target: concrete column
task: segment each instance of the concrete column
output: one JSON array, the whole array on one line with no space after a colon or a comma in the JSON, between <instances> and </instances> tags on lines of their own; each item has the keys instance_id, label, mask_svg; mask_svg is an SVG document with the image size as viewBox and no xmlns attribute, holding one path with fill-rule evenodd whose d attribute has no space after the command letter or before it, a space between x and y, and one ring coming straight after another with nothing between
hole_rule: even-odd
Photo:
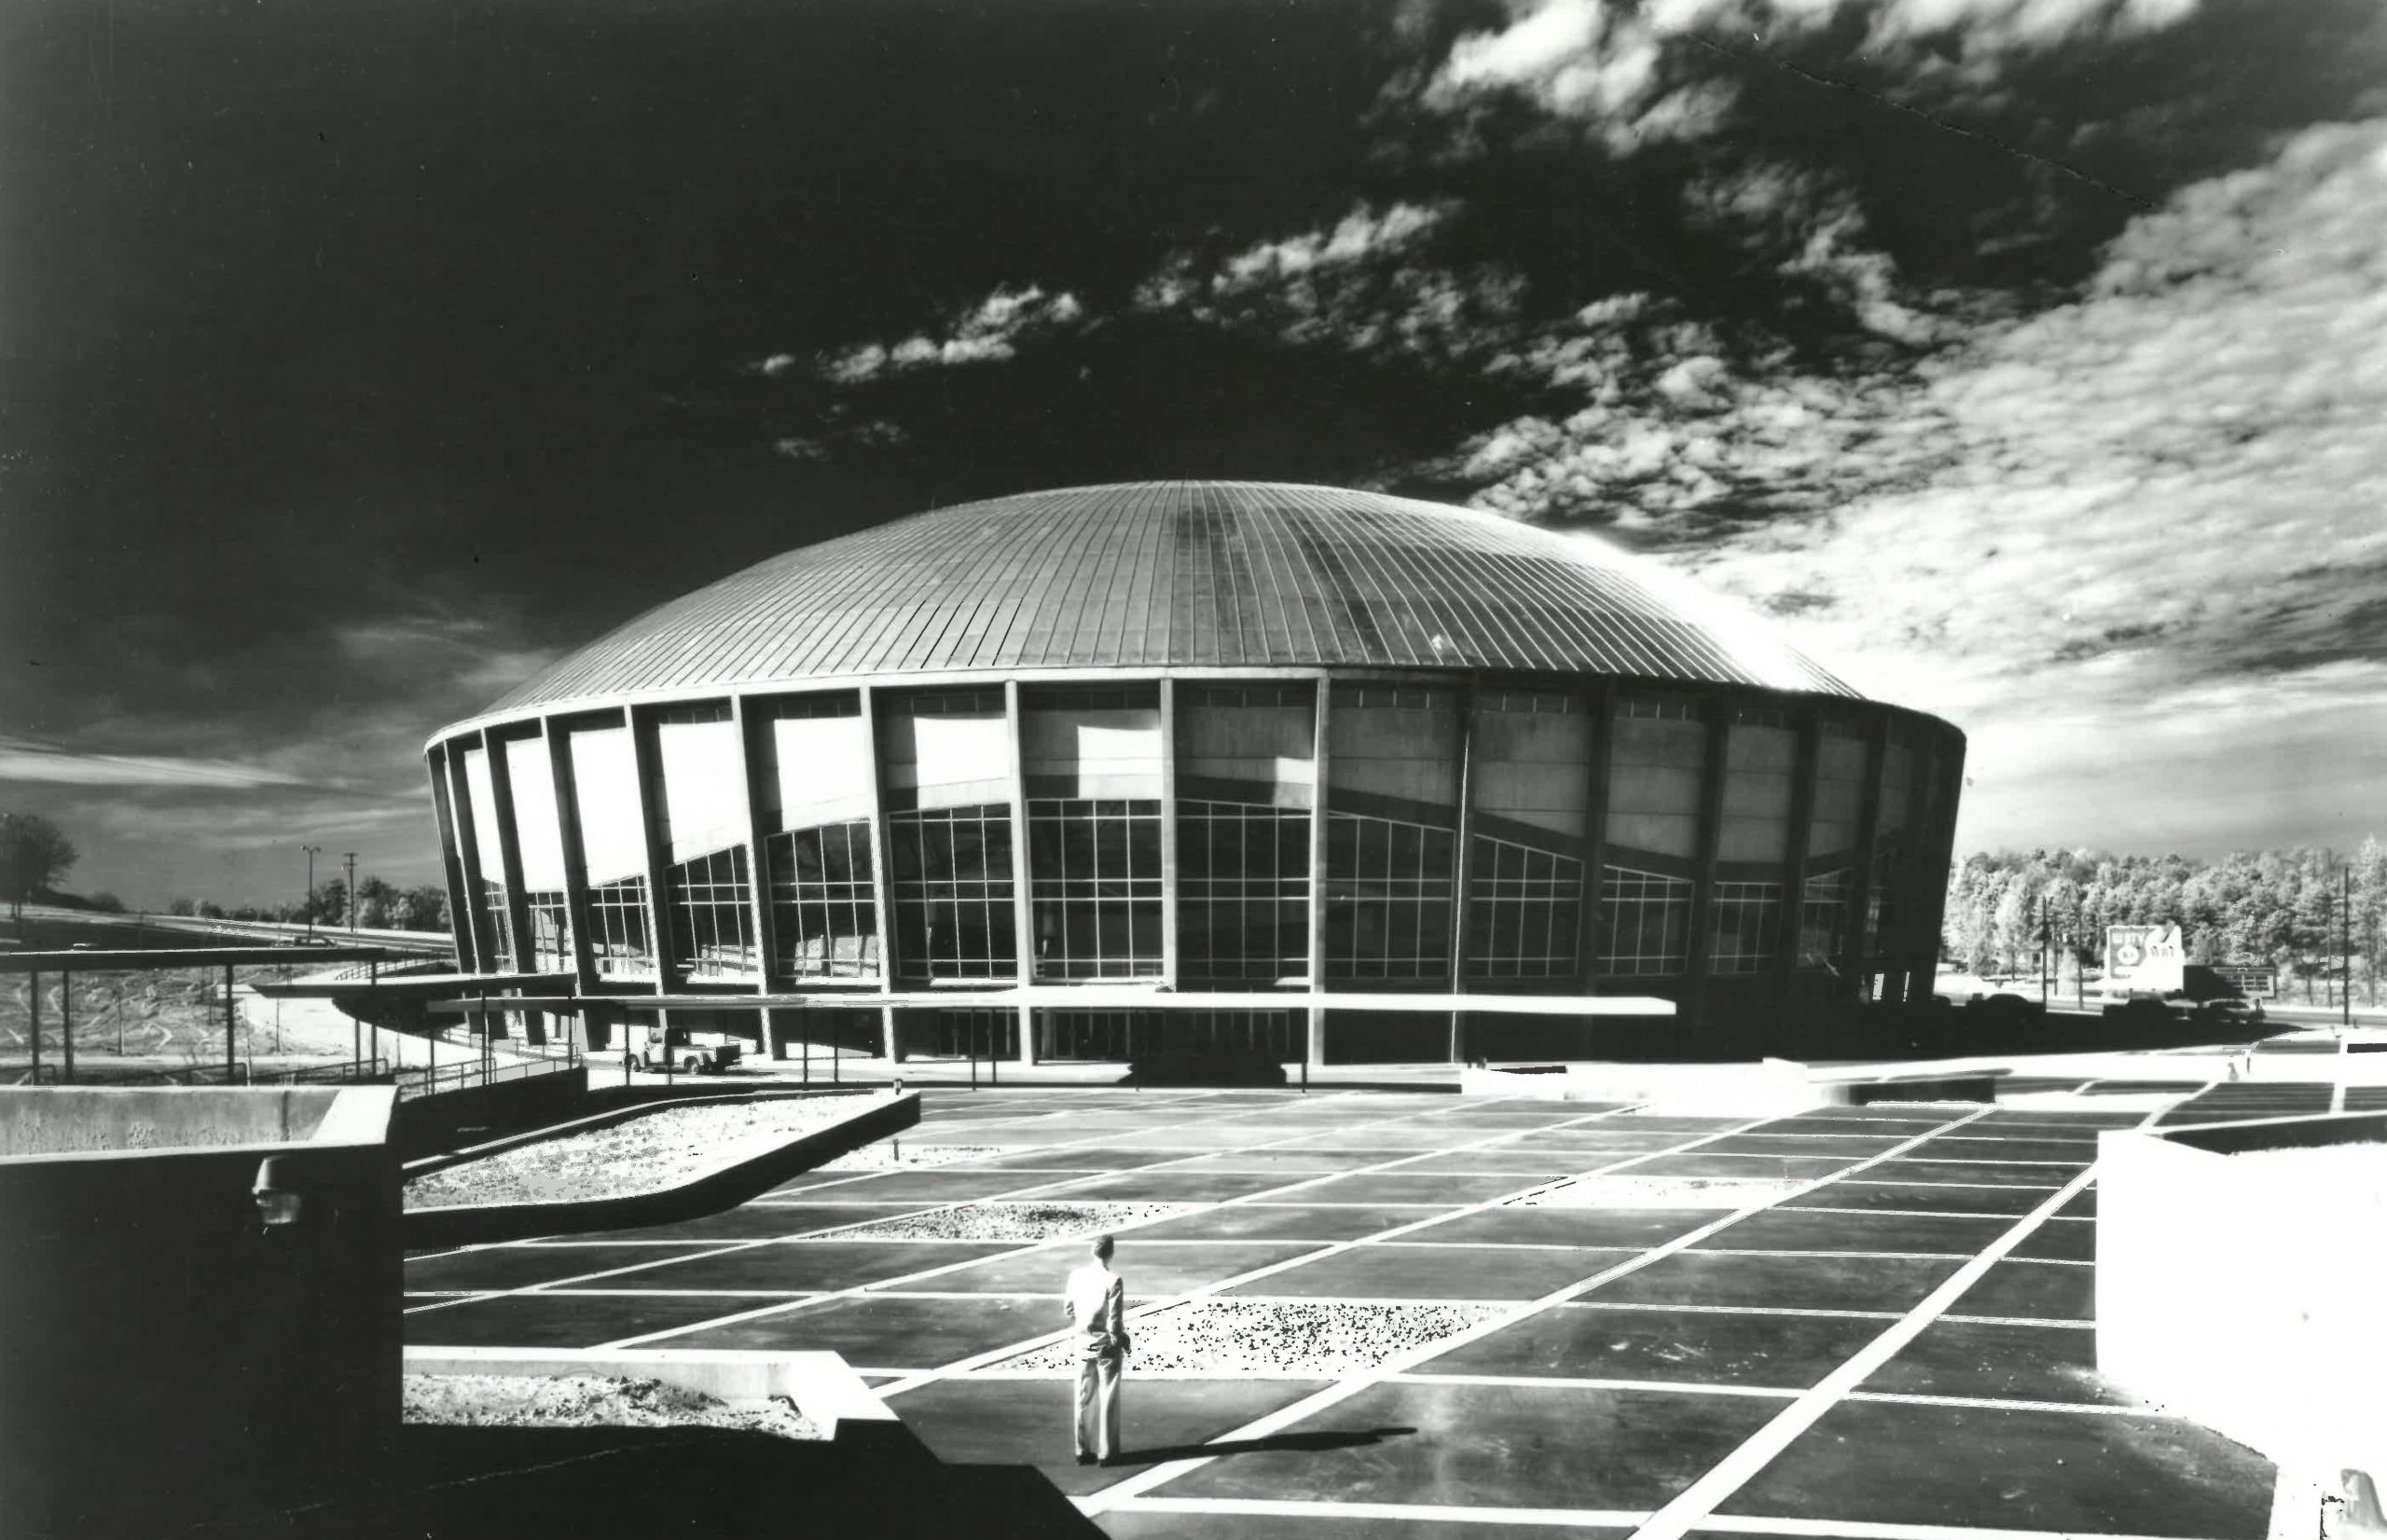
<instances>
[{"instance_id":1,"label":"concrete column","mask_svg":"<svg viewBox=\"0 0 2387 1540\"><path fill-rule=\"evenodd\" d=\"M1840 963L1840 999L1853 999L1861 992L1861 976L1872 951L1873 939L1868 934L1867 914L1870 898L1874 846L1879 832L1880 791L1882 769L1886 750L1888 717L1886 710L1875 708L1866 717L1866 756L1849 901L1851 911Z\"/></svg>"},{"instance_id":2,"label":"concrete column","mask_svg":"<svg viewBox=\"0 0 2387 1540\"><path fill-rule=\"evenodd\" d=\"M1941 736L1939 748L1940 800L1937 828L1933 830L1924 871L1927 878L1923 903L1925 924L1919 937L1918 956L1926 959L1922 967L1924 983L1922 995L1910 997L1925 1002L1935 988L1939 947L1944 926L1948 878L1952 859L1955 825L1960 806L1966 743L1962 735L1952 731Z\"/></svg>"},{"instance_id":3,"label":"concrete column","mask_svg":"<svg viewBox=\"0 0 2387 1540\"><path fill-rule=\"evenodd\" d=\"M646 904L650 946L655 964L654 994L668 994L677 971L674 939L669 924L668 854L658 824L655 796L660 753L653 717L631 708L627 716L636 771L638 813L646 861Z\"/></svg>"},{"instance_id":4,"label":"concrete column","mask_svg":"<svg viewBox=\"0 0 2387 1540\"><path fill-rule=\"evenodd\" d=\"M451 937L460 971L476 971L478 955L468 917L469 910L459 834L453 812L448 759L444 744L427 750L426 763L433 789L435 818L442 847L443 873L448 890Z\"/></svg>"},{"instance_id":5,"label":"concrete column","mask_svg":"<svg viewBox=\"0 0 2387 1540\"><path fill-rule=\"evenodd\" d=\"M1454 886L1450 947L1451 964L1449 989L1454 995L1462 992L1467 975L1467 954L1472 867L1474 744L1480 681L1471 679L1457 688L1458 725L1455 749L1456 794L1455 830ZM1466 1047L1464 1011L1454 1010L1449 1015L1449 1062L1463 1063Z\"/></svg>"},{"instance_id":6,"label":"concrete column","mask_svg":"<svg viewBox=\"0 0 2387 1540\"><path fill-rule=\"evenodd\" d=\"M1016 679L1006 680L1004 689L1014 887L1014 913L1018 977L1023 985L1035 980L1035 934L1033 923L1029 825L1025 783L1020 685ZM1018 1047L1019 1063L1031 1066L1037 1061L1033 1034L1023 1030Z\"/></svg>"},{"instance_id":7,"label":"concrete column","mask_svg":"<svg viewBox=\"0 0 2387 1540\"><path fill-rule=\"evenodd\" d=\"M1310 1003L1306 1052L1308 1065L1316 1066L1324 1065L1326 1017L1323 1002L1326 989L1325 962L1329 779L1331 763L1331 676L1322 671L1315 677L1316 685L1313 766L1314 784L1310 849L1310 883L1308 963L1310 978Z\"/></svg>"},{"instance_id":8,"label":"concrete column","mask_svg":"<svg viewBox=\"0 0 2387 1540\"><path fill-rule=\"evenodd\" d=\"M1161 843L1163 959L1160 987L1173 991L1179 982L1179 901L1180 871L1176 765L1175 699L1174 681L1164 676L1157 684L1160 729Z\"/></svg>"},{"instance_id":9,"label":"concrete column","mask_svg":"<svg viewBox=\"0 0 2387 1540\"><path fill-rule=\"evenodd\" d=\"M1784 876L1784 910L1773 971L1778 998L1787 1002L1795 972L1803 917L1803 898L1806 864L1810 854L1814 805L1820 746L1820 722L1813 708L1801 709L1797 719L1798 744L1794 766Z\"/></svg>"},{"instance_id":10,"label":"concrete column","mask_svg":"<svg viewBox=\"0 0 2387 1540\"><path fill-rule=\"evenodd\" d=\"M775 933L775 914L771 901L766 843L754 772L759 758L744 695L732 695L732 713L739 752L740 794L743 801L748 854L750 917L758 952L755 992L766 996L773 991L778 953Z\"/></svg>"},{"instance_id":11,"label":"concrete column","mask_svg":"<svg viewBox=\"0 0 2387 1540\"><path fill-rule=\"evenodd\" d=\"M884 803L884 770L876 730L876 693L870 685L860 687L858 705L862 719L864 750L870 768L867 783L870 802L868 810L874 919L881 949L877 988L882 996L892 991L899 961L895 935L891 922L891 887L894 870Z\"/></svg>"},{"instance_id":12,"label":"concrete column","mask_svg":"<svg viewBox=\"0 0 2387 1540\"><path fill-rule=\"evenodd\" d=\"M478 892L483 861L463 761L463 741L451 740L447 753L450 803L458 834L457 843L464 903L456 914L470 930L476 972L494 972L504 960L499 956L489 916L484 913Z\"/></svg>"},{"instance_id":13,"label":"concrete column","mask_svg":"<svg viewBox=\"0 0 2387 1540\"><path fill-rule=\"evenodd\" d=\"M1703 702L1707 730L1702 775L1699 825L1695 860L1695 880L1689 917L1685 988L1691 1026L1699 1030L1708 986L1713 920L1725 785L1729 772L1729 742L1735 708L1731 699L1711 698Z\"/></svg>"},{"instance_id":14,"label":"concrete column","mask_svg":"<svg viewBox=\"0 0 2387 1540\"><path fill-rule=\"evenodd\" d=\"M1594 723L1593 745L1586 768L1587 787L1585 806L1584 889L1581 901L1579 966L1581 992L1592 994L1598 981L1600 950L1606 937L1601 924L1607 818L1617 696L1614 681L1602 680L1593 701Z\"/></svg>"},{"instance_id":15,"label":"concrete column","mask_svg":"<svg viewBox=\"0 0 2387 1540\"><path fill-rule=\"evenodd\" d=\"M492 736L485 737L485 749L490 772L493 801L497 808L499 851L507 908L507 922L514 939L514 965L517 971L528 972L537 970L519 854L518 833L505 750L499 739Z\"/></svg>"},{"instance_id":16,"label":"concrete column","mask_svg":"<svg viewBox=\"0 0 2387 1540\"><path fill-rule=\"evenodd\" d=\"M564 866L565 895L572 966L578 992L592 993L599 988L590 937L590 919L582 831L578 815L576 781L569 749L570 735L552 715L541 721L548 756Z\"/></svg>"}]
</instances>

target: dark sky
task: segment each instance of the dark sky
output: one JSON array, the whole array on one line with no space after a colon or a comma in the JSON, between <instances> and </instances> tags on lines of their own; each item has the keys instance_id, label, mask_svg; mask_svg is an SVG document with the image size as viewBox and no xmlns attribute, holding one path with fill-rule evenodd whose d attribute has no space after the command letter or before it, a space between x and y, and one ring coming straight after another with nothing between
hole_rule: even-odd
<instances>
[{"instance_id":1,"label":"dark sky","mask_svg":"<svg viewBox=\"0 0 2387 1540\"><path fill-rule=\"evenodd\" d=\"M2385 408L2387 25L2370 0L1860 0L1774 9L1762 0L1477 5L1008 3L17 4L0 26L0 804L51 811L86 847L77 883L143 901L295 892L302 841L352 849L393 878L432 876L420 744L550 657L650 605L775 552L931 504L1024 488L1147 476L1260 476L1379 486L1605 532L1706 573L1897 697L1945 711L1976 735L1978 839L2221 846L2358 837L2380 787L2228 749L2219 721L2294 748L2318 701L2387 710L2381 461L2351 447L2365 413ZM2151 817L2098 733L2132 711L2152 774L2235 767L2203 809ZM2030 624L1970 625L1967 602Z\"/></svg>"}]
</instances>

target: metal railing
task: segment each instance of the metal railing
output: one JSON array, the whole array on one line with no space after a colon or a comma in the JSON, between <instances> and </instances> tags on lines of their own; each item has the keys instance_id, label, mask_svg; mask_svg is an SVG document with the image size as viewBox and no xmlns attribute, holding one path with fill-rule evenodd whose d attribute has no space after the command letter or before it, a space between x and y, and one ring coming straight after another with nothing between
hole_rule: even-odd
<instances>
[{"instance_id":1,"label":"metal railing","mask_svg":"<svg viewBox=\"0 0 2387 1540\"><path fill-rule=\"evenodd\" d=\"M434 1094L561 1072L578 1066L577 1056L559 1055L512 1062L486 1062L476 1059L435 1066L402 1066L393 1072L400 1101Z\"/></svg>"}]
</instances>

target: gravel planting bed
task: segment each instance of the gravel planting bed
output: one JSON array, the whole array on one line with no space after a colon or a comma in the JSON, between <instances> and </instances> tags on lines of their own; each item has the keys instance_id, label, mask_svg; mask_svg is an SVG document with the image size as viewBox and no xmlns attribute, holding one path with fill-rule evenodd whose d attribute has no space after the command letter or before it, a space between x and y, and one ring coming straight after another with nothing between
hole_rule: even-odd
<instances>
[{"instance_id":1,"label":"gravel planting bed","mask_svg":"<svg viewBox=\"0 0 2387 1540\"><path fill-rule=\"evenodd\" d=\"M1245 1300L1207 1299L1162 1307L1147 1314L1130 1314L1126 1324L1132 1345L1129 1372L1157 1374L1276 1374L1331 1377L1364 1371L1397 1356L1499 1317L1508 1307L1487 1304ZM1071 1341L1029 1352L993 1367L1000 1370L1074 1372L1079 1361L1078 1344Z\"/></svg>"},{"instance_id":2,"label":"gravel planting bed","mask_svg":"<svg viewBox=\"0 0 2387 1540\"><path fill-rule=\"evenodd\" d=\"M606 1128L532 1143L414 1177L404 1188L407 1209L581 1201L665 1190L765 1154L794 1139L855 1115L884 1096L830 1096L669 1108Z\"/></svg>"},{"instance_id":3,"label":"gravel planting bed","mask_svg":"<svg viewBox=\"0 0 2387 1540\"><path fill-rule=\"evenodd\" d=\"M935 1167L1012 1154L1016 1151L1009 1147L946 1146L916 1144L907 1148L896 1148L897 1140L879 1142L835 1158L815 1169L829 1171L888 1170Z\"/></svg>"},{"instance_id":4,"label":"gravel planting bed","mask_svg":"<svg viewBox=\"0 0 2387 1540\"><path fill-rule=\"evenodd\" d=\"M1568 1181L1511 1201L1506 1206L1580 1208L1704 1208L1726 1210L1776 1203L1800 1191L1806 1184L1802 1182L1728 1177L1628 1176L1589 1177Z\"/></svg>"},{"instance_id":5,"label":"gravel planting bed","mask_svg":"<svg viewBox=\"0 0 2387 1540\"><path fill-rule=\"evenodd\" d=\"M954 1240L1047 1240L1098 1233L1198 1210L1207 1205L1142 1202L1099 1202L1068 1203L1017 1202L966 1203L886 1219L837 1231L837 1240L880 1238Z\"/></svg>"},{"instance_id":6,"label":"gravel planting bed","mask_svg":"<svg viewBox=\"0 0 2387 1540\"><path fill-rule=\"evenodd\" d=\"M825 1434L782 1396L761 1400L724 1400L653 1380L595 1375L410 1375L404 1376L403 1420L411 1423L529 1427L630 1426L711 1426L760 1431L793 1439L818 1440Z\"/></svg>"}]
</instances>

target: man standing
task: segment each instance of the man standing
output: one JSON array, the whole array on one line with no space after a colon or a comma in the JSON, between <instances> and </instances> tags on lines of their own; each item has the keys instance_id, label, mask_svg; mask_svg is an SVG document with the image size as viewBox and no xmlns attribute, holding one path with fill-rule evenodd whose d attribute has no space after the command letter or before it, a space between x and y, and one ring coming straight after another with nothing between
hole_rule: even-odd
<instances>
[{"instance_id":1,"label":"man standing","mask_svg":"<svg viewBox=\"0 0 2387 1540\"><path fill-rule=\"evenodd\" d=\"M1074 1437L1077 1463L1111 1464L1119 1453L1121 1418L1118 1389L1130 1340L1124 1327L1124 1281L1109 1265L1115 1249L1112 1236L1105 1234L1093 1241L1092 1260L1069 1274L1064 1306L1071 1325L1082 1336L1082 1355L1077 1387Z\"/></svg>"}]
</instances>

